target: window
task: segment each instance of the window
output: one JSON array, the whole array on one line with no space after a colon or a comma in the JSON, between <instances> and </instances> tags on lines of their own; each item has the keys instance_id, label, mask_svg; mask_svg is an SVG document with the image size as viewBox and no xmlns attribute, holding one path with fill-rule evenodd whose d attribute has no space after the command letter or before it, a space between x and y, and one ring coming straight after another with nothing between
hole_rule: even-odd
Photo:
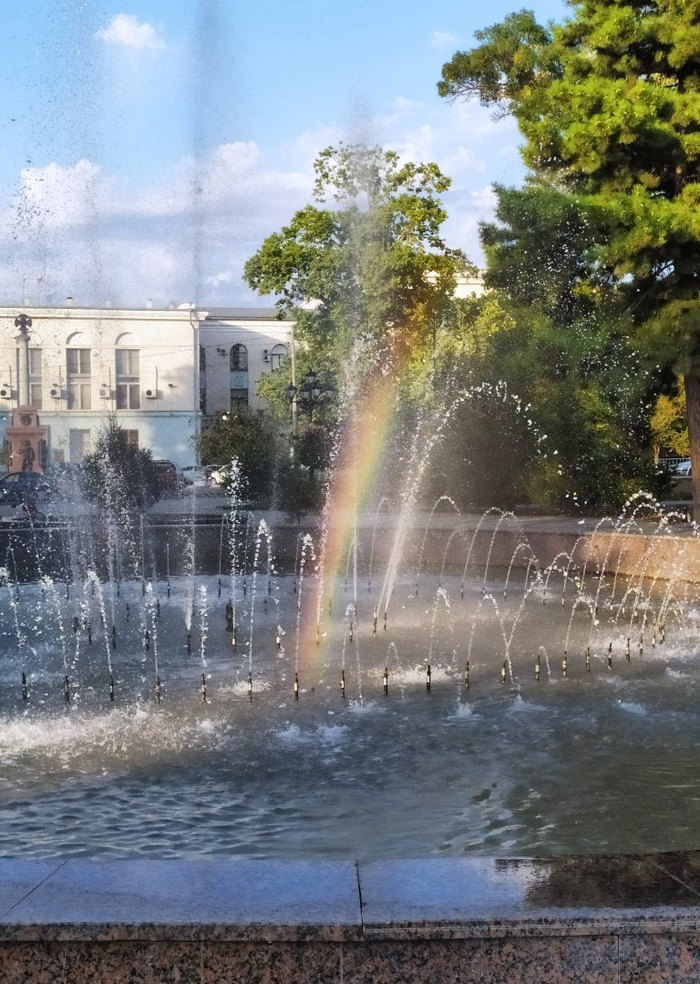
<instances>
[{"instance_id":1,"label":"window","mask_svg":"<svg viewBox=\"0 0 700 984\"><path fill-rule=\"evenodd\" d=\"M246 412L248 407L248 391L249 387L248 374L248 352L246 346L242 344L235 344L232 348L230 354L230 408L235 413Z\"/></svg>"},{"instance_id":2,"label":"window","mask_svg":"<svg viewBox=\"0 0 700 984\"><path fill-rule=\"evenodd\" d=\"M231 371L247 371L248 367L248 354L246 346L242 344L235 344L232 348L230 354L230 365Z\"/></svg>"},{"instance_id":3,"label":"window","mask_svg":"<svg viewBox=\"0 0 700 984\"><path fill-rule=\"evenodd\" d=\"M238 414L245 413L248 408L248 388L232 388L230 394L230 406L232 411Z\"/></svg>"},{"instance_id":4,"label":"window","mask_svg":"<svg viewBox=\"0 0 700 984\"><path fill-rule=\"evenodd\" d=\"M42 409L42 350L38 348L29 348L29 399L30 405L36 409Z\"/></svg>"},{"instance_id":5,"label":"window","mask_svg":"<svg viewBox=\"0 0 700 984\"><path fill-rule=\"evenodd\" d=\"M117 349L115 353L116 367L116 410L140 409L140 354L138 349Z\"/></svg>"},{"instance_id":6,"label":"window","mask_svg":"<svg viewBox=\"0 0 700 984\"><path fill-rule=\"evenodd\" d=\"M71 464L77 464L81 463L85 456L91 453L91 434L90 430L74 429L70 429L69 436L70 460Z\"/></svg>"},{"instance_id":7,"label":"window","mask_svg":"<svg viewBox=\"0 0 700 984\"><path fill-rule=\"evenodd\" d=\"M77 349L67 349L67 406L69 410L91 410L91 349Z\"/></svg>"},{"instance_id":8,"label":"window","mask_svg":"<svg viewBox=\"0 0 700 984\"><path fill-rule=\"evenodd\" d=\"M270 361L272 370L279 369L283 361L287 358L288 354L287 346L283 344L277 344L270 350Z\"/></svg>"},{"instance_id":9,"label":"window","mask_svg":"<svg viewBox=\"0 0 700 984\"><path fill-rule=\"evenodd\" d=\"M136 429L128 429L124 431L126 439L127 447L132 447L139 448L139 431Z\"/></svg>"}]
</instances>

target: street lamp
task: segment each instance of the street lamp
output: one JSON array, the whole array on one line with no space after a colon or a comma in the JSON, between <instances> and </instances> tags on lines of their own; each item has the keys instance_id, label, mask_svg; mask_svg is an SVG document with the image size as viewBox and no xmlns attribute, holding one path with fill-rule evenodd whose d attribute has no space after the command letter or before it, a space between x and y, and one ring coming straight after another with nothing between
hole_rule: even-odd
<instances>
[{"instance_id":1,"label":"street lamp","mask_svg":"<svg viewBox=\"0 0 700 984\"><path fill-rule=\"evenodd\" d=\"M299 405L309 413L310 421L313 421L313 415L314 407L329 399L336 391L329 385L319 383L317 373L313 370L309 370L304 377L302 388L298 388L292 383L286 389L287 399L292 405L294 415L295 405Z\"/></svg>"}]
</instances>

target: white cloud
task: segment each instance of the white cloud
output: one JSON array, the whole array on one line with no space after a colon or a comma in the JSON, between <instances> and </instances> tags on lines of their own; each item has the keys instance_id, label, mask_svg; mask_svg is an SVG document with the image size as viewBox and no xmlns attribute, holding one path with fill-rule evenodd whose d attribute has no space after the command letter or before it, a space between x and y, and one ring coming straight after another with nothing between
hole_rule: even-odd
<instances>
[{"instance_id":1,"label":"white cloud","mask_svg":"<svg viewBox=\"0 0 700 984\"><path fill-rule=\"evenodd\" d=\"M208 286L218 287L225 284L230 284L233 279L233 273L230 269L204 278L204 284Z\"/></svg>"},{"instance_id":2,"label":"white cloud","mask_svg":"<svg viewBox=\"0 0 700 984\"><path fill-rule=\"evenodd\" d=\"M23 276L31 286L42 275L42 300L60 302L71 293L79 304L102 303L109 298L116 304L139 305L152 296L156 305L184 299L211 305L268 305L272 299L257 297L240 280L244 264L268 235L289 223L294 212L310 202L314 176L312 164L321 149L358 138L351 130L333 122L305 132L269 153L252 141L229 141L172 162L147 184L127 184L129 177L85 159L22 169L12 202L0 216L0 290L10 303L20 295ZM494 124L485 109L473 104L449 104L437 99L421 103L401 98L392 101L389 115L376 114L366 120L371 142L398 151L402 159L436 162L454 181L444 200L449 216L443 232L449 246L462 248L476 262L482 262L477 223L493 217L494 199L491 183L519 184L523 166L514 152L518 131L512 120Z\"/></svg>"},{"instance_id":3,"label":"white cloud","mask_svg":"<svg viewBox=\"0 0 700 984\"><path fill-rule=\"evenodd\" d=\"M430 46L433 48L453 48L459 43L459 37L449 32L436 30L431 33L430 40Z\"/></svg>"},{"instance_id":4,"label":"white cloud","mask_svg":"<svg viewBox=\"0 0 700 984\"><path fill-rule=\"evenodd\" d=\"M150 23L140 21L133 15L121 13L115 15L107 27L96 32L96 38L107 43L140 50L148 49L153 50L160 50L165 48L165 43L156 30Z\"/></svg>"}]
</instances>

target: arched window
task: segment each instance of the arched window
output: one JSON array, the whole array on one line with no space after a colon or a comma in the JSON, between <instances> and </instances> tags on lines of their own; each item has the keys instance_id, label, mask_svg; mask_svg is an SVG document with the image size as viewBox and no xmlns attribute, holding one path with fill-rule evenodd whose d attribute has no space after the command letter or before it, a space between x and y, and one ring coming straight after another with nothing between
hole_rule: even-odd
<instances>
[{"instance_id":1,"label":"arched window","mask_svg":"<svg viewBox=\"0 0 700 984\"><path fill-rule=\"evenodd\" d=\"M248 354L246 346L239 343L232 346L230 354L230 408L237 413L243 412L247 409L249 400Z\"/></svg>"},{"instance_id":2,"label":"arched window","mask_svg":"<svg viewBox=\"0 0 700 984\"><path fill-rule=\"evenodd\" d=\"M248 367L248 352L246 346L240 343L232 346L230 354L230 365L231 371L247 371Z\"/></svg>"},{"instance_id":3,"label":"arched window","mask_svg":"<svg viewBox=\"0 0 700 984\"><path fill-rule=\"evenodd\" d=\"M68 410L91 410L91 393L92 387L91 364L91 350L89 346L89 339L83 333L75 332L68 337L66 352L67 406Z\"/></svg>"},{"instance_id":4,"label":"arched window","mask_svg":"<svg viewBox=\"0 0 700 984\"><path fill-rule=\"evenodd\" d=\"M288 356L288 350L286 345L280 343L273 346L270 352L271 369L274 370L280 368L281 364Z\"/></svg>"}]
</instances>

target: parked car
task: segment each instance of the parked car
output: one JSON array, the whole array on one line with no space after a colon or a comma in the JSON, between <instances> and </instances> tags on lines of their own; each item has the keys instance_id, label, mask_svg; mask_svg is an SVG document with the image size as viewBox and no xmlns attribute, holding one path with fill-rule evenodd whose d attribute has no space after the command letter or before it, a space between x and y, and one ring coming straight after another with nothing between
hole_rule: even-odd
<instances>
[{"instance_id":1,"label":"parked car","mask_svg":"<svg viewBox=\"0 0 700 984\"><path fill-rule=\"evenodd\" d=\"M10 473L0 480L0 502L9 505L18 505L29 499L48 496L53 493L54 487L49 479L41 473L23 471Z\"/></svg>"},{"instance_id":2,"label":"parked car","mask_svg":"<svg viewBox=\"0 0 700 984\"><path fill-rule=\"evenodd\" d=\"M673 470L673 474L680 477L691 477L692 473L691 460L687 459L676 464Z\"/></svg>"},{"instance_id":3,"label":"parked car","mask_svg":"<svg viewBox=\"0 0 700 984\"><path fill-rule=\"evenodd\" d=\"M204 468L194 465L190 465L182 467L182 476L185 484L195 486L206 486L208 483Z\"/></svg>"}]
</instances>

